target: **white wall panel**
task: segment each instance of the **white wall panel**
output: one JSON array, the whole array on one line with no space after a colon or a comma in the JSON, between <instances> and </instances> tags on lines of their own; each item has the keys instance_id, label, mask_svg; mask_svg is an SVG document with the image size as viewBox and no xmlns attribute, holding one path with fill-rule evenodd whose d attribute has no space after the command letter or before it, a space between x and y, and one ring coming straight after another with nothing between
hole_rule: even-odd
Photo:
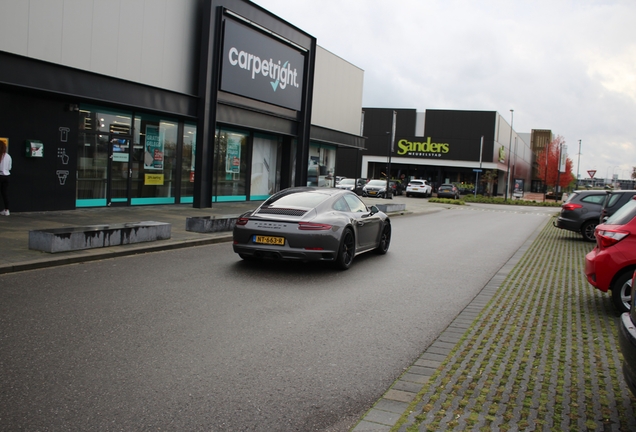
<instances>
[{"instance_id":1,"label":"white wall panel","mask_svg":"<svg viewBox=\"0 0 636 432\"><path fill-rule=\"evenodd\" d=\"M89 70L91 62L92 26L93 12L93 2L82 0L65 0L63 11L62 46L61 58L58 62L65 65L80 69Z\"/></svg>"},{"instance_id":2,"label":"white wall panel","mask_svg":"<svg viewBox=\"0 0 636 432\"><path fill-rule=\"evenodd\" d=\"M199 58L199 43L195 32L198 28L198 18L199 14L195 2L175 2L169 1L166 6L167 14L166 24L164 30L165 37L164 38L165 50L170 56L169 60L163 62L163 76L165 81L170 82L181 82L186 80L190 81L192 77L196 76L195 71L198 67L198 61L192 61ZM193 82L192 88L181 90L187 93L195 94L197 89ZM178 23L185 23L186 28Z\"/></svg>"},{"instance_id":3,"label":"white wall panel","mask_svg":"<svg viewBox=\"0 0 636 432\"><path fill-rule=\"evenodd\" d=\"M9 52L26 56L28 49L28 41L29 3L23 0L2 0L0 7L0 49Z\"/></svg>"},{"instance_id":4,"label":"white wall panel","mask_svg":"<svg viewBox=\"0 0 636 432\"><path fill-rule=\"evenodd\" d=\"M145 12L142 18L143 22L142 60L141 71L142 75L147 82L157 86L162 82L163 70L163 61L172 61L164 56L165 45L164 32L166 25L166 0L148 0L146 4ZM152 5L152 7L147 6Z\"/></svg>"},{"instance_id":5,"label":"white wall panel","mask_svg":"<svg viewBox=\"0 0 636 432\"><path fill-rule=\"evenodd\" d=\"M93 0L94 6L92 20L91 47L91 62L90 71L98 73L117 77L117 64L118 58L117 39L120 29L120 9L121 5L119 0Z\"/></svg>"},{"instance_id":6,"label":"white wall panel","mask_svg":"<svg viewBox=\"0 0 636 432\"><path fill-rule=\"evenodd\" d=\"M312 113L312 124L339 131L356 135L360 135L360 126L361 118L364 71L339 57L320 47L317 47L316 57Z\"/></svg>"},{"instance_id":7,"label":"white wall panel","mask_svg":"<svg viewBox=\"0 0 636 432\"><path fill-rule=\"evenodd\" d=\"M33 58L188 94L196 93L195 73L198 63L199 0L0 0L0 50Z\"/></svg>"},{"instance_id":8,"label":"white wall panel","mask_svg":"<svg viewBox=\"0 0 636 432\"><path fill-rule=\"evenodd\" d=\"M118 59L117 60L117 76L132 81L139 82L145 79L142 75L141 65L142 63L142 49L143 31L144 23L140 19L144 14L144 0L126 0L122 5L120 10L119 17L121 23L117 40L112 42L117 44Z\"/></svg>"},{"instance_id":9,"label":"white wall panel","mask_svg":"<svg viewBox=\"0 0 636 432\"><path fill-rule=\"evenodd\" d=\"M30 0L28 31L28 56L52 62L60 62L61 58L62 48L63 6L65 0Z\"/></svg>"}]
</instances>

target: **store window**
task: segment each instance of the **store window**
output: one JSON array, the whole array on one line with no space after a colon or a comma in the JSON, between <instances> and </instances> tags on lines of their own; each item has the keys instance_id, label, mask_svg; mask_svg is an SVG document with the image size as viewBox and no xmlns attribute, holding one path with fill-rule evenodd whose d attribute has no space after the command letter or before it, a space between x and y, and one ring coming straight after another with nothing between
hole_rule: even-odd
<instances>
[{"instance_id":1,"label":"store window","mask_svg":"<svg viewBox=\"0 0 636 432\"><path fill-rule=\"evenodd\" d=\"M307 180L307 186L330 187L334 187L334 179L336 155L336 148L332 146L320 145L310 143L309 150L309 156Z\"/></svg>"},{"instance_id":2,"label":"store window","mask_svg":"<svg viewBox=\"0 0 636 432\"><path fill-rule=\"evenodd\" d=\"M89 105L82 105L79 115L77 186L76 193L76 207L107 206L107 198L110 188L110 196L117 195L113 190L119 185L109 181L111 176L109 170L109 152L111 146L115 147L119 139L124 140L130 137L132 129L132 113L121 111L115 111Z\"/></svg>"},{"instance_id":3,"label":"store window","mask_svg":"<svg viewBox=\"0 0 636 432\"><path fill-rule=\"evenodd\" d=\"M194 187L195 161L196 137L196 126L187 124L184 127L181 166L181 203L193 203Z\"/></svg>"},{"instance_id":4,"label":"store window","mask_svg":"<svg viewBox=\"0 0 636 432\"><path fill-rule=\"evenodd\" d=\"M246 195L247 165L246 161L247 151L247 144L249 133L243 131L227 129L217 129L215 140L215 144L213 180L213 201L244 201L247 199Z\"/></svg>"},{"instance_id":5,"label":"store window","mask_svg":"<svg viewBox=\"0 0 636 432\"><path fill-rule=\"evenodd\" d=\"M176 162L178 135L178 123L173 121L146 114L139 114L135 116L134 126L133 147L131 156L132 168L131 204L162 204L175 203Z\"/></svg>"},{"instance_id":6,"label":"store window","mask_svg":"<svg viewBox=\"0 0 636 432\"><path fill-rule=\"evenodd\" d=\"M280 165L282 149L282 140L274 136L258 134L255 134L253 141L250 189L250 200L263 200L279 190L280 180Z\"/></svg>"}]
</instances>

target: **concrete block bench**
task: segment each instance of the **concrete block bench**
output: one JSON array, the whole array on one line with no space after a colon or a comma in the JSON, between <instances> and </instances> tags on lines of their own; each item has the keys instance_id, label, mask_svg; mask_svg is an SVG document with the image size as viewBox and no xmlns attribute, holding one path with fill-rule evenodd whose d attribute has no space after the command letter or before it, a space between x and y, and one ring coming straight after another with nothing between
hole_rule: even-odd
<instances>
[{"instance_id":1,"label":"concrete block bench","mask_svg":"<svg viewBox=\"0 0 636 432\"><path fill-rule=\"evenodd\" d=\"M376 207L381 211L385 213L396 212L400 212L405 211L406 204L400 204L396 203L394 204L377 204Z\"/></svg>"},{"instance_id":2,"label":"concrete block bench","mask_svg":"<svg viewBox=\"0 0 636 432\"><path fill-rule=\"evenodd\" d=\"M55 228L49 229L29 231L29 249L38 250L53 253L121 245L167 239L171 238L171 224L167 223L151 221L118 224Z\"/></svg>"},{"instance_id":3,"label":"concrete block bench","mask_svg":"<svg viewBox=\"0 0 636 432\"><path fill-rule=\"evenodd\" d=\"M239 216L231 216L219 218L207 216L203 217L190 217L186 218L186 231L205 233L232 231Z\"/></svg>"}]
</instances>

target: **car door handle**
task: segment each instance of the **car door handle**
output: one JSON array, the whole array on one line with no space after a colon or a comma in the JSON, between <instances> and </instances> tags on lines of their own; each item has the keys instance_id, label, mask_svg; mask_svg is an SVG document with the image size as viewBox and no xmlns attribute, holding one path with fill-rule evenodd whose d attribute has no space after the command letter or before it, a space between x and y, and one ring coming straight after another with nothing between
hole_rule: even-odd
<instances>
[{"instance_id":1,"label":"car door handle","mask_svg":"<svg viewBox=\"0 0 636 432\"><path fill-rule=\"evenodd\" d=\"M362 226L366 223L362 221L358 221L355 223L359 226Z\"/></svg>"}]
</instances>

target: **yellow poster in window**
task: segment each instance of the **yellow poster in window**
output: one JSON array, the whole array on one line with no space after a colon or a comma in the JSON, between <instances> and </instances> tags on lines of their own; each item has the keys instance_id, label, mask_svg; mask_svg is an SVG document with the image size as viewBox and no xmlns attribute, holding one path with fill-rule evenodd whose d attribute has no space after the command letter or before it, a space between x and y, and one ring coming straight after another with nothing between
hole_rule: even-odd
<instances>
[{"instance_id":1,"label":"yellow poster in window","mask_svg":"<svg viewBox=\"0 0 636 432\"><path fill-rule=\"evenodd\" d=\"M144 183L144 185L163 185L164 183L164 175L162 174L145 174Z\"/></svg>"}]
</instances>

